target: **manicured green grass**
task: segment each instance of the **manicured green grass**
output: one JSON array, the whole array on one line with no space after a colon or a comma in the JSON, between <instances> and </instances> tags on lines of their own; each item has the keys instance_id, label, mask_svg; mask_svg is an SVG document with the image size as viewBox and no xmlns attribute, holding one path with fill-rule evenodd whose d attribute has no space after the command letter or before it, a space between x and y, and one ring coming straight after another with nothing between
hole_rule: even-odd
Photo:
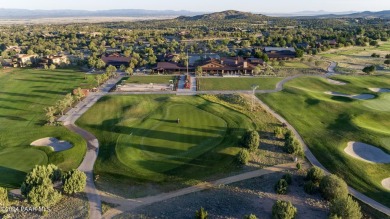
<instances>
[{"instance_id":1,"label":"manicured green grass","mask_svg":"<svg viewBox=\"0 0 390 219\"><path fill-rule=\"evenodd\" d=\"M45 122L44 107L54 105L56 101L84 82L84 74L75 70L69 69L49 71L33 69L13 69L6 72L0 72L0 166L3 171L0 175L0 186L16 187L20 185L26 173L30 171L36 164L40 164L53 163L64 169L77 168L82 160L86 150L85 141L79 136L69 131L63 127L55 127L43 126ZM30 146L31 142L44 137L54 137L71 142L75 146L71 149L60 152L54 152L46 148L38 148Z\"/></svg>"},{"instance_id":2,"label":"manicured green grass","mask_svg":"<svg viewBox=\"0 0 390 219\"><path fill-rule=\"evenodd\" d=\"M378 106L380 100L384 106L390 104L386 94L378 94L377 99L367 100L354 100L347 98L333 97L322 92L327 91L334 91L351 94L372 93L367 88L374 87L386 87L390 82L390 76L350 77L352 76L338 76L333 79L345 81L349 84L342 86L329 84L325 79L313 77L298 78L287 83L283 92L259 95L259 97L284 117L296 128L319 161L332 172L343 177L352 187L390 207L390 193L381 186L381 180L390 176L390 164L371 164L353 158L343 151L349 141L359 141L374 145L390 154L390 140L389 123L390 113L386 110L379 111L367 107L367 105Z\"/></svg>"},{"instance_id":3,"label":"manicured green grass","mask_svg":"<svg viewBox=\"0 0 390 219\"><path fill-rule=\"evenodd\" d=\"M77 121L78 125L94 133L98 138L100 143L99 156L95 165L95 172L101 180L111 180L124 185L142 183L146 185L153 183L161 184L170 183L175 186L185 185L194 180L200 180L211 175L225 173L236 169L235 155L240 150L239 145L240 136L248 129L259 128L248 116L219 104L208 101L200 97L184 97L164 95L131 95L129 96L107 96L98 101L92 108ZM180 124L176 123L176 118L180 118ZM274 119L271 124L275 124Z\"/></svg>"},{"instance_id":4,"label":"manicured green grass","mask_svg":"<svg viewBox=\"0 0 390 219\"><path fill-rule=\"evenodd\" d=\"M169 80L173 80L174 76L130 76L126 81L126 83L130 83L145 84L153 83L160 84L169 84Z\"/></svg>"},{"instance_id":5,"label":"manicured green grass","mask_svg":"<svg viewBox=\"0 0 390 219\"><path fill-rule=\"evenodd\" d=\"M251 85L257 85L259 86L258 90L270 90L275 89L276 84L284 78L277 77L248 77L250 78L242 77L237 78L198 78L201 91L214 90L251 90Z\"/></svg>"}]
</instances>

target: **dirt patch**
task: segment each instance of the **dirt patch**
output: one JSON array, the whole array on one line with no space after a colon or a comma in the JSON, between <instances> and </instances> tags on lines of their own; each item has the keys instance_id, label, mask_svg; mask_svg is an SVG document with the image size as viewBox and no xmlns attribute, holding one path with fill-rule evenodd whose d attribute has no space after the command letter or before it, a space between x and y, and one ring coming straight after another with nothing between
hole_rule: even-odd
<instances>
[{"instance_id":1,"label":"dirt patch","mask_svg":"<svg viewBox=\"0 0 390 219\"><path fill-rule=\"evenodd\" d=\"M390 89L386 88L369 88L370 91L371 89L371 91L380 93L385 92L390 92Z\"/></svg>"},{"instance_id":2,"label":"dirt patch","mask_svg":"<svg viewBox=\"0 0 390 219\"><path fill-rule=\"evenodd\" d=\"M272 212L272 205L278 200L290 201L298 210L297 218L328 218L328 203L322 199L320 195L309 195L303 192L304 176L294 174L292 184L287 195L277 195L274 191L274 186L284 173L275 173L266 175L259 177L228 185L223 185L215 187L209 190L198 192L160 202L147 206L141 207L131 212L117 216L116 218L194 218L195 211L203 206L208 213L210 218L242 218L246 215L253 214L262 218L271 218Z\"/></svg>"},{"instance_id":3,"label":"dirt patch","mask_svg":"<svg viewBox=\"0 0 390 219\"><path fill-rule=\"evenodd\" d=\"M383 187L387 189L388 190L390 190L390 176L389 178L383 179L381 183Z\"/></svg>"},{"instance_id":4,"label":"dirt patch","mask_svg":"<svg viewBox=\"0 0 390 219\"><path fill-rule=\"evenodd\" d=\"M327 81L332 84L339 85L346 85L346 83L344 82L331 79L328 78Z\"/></svg>"},{"instance_id":5,"label":"dirt patch","mask_svg":"<svg viewBox=\"0 0 390 219\"><path fill-rule=\"evenodd\" d=\"M69 143L69 142L61 140L56 139L58 138L51 137L47 137L45 138L39 139L31 143L31 146L48 146L52 148L55 152L67 150L71 148L72 148L72 144Z\"/></svg>"},{"instance_id":6,"label":"dirt patch","mask_svg":"<svg viewBox=\"0 0 390 219\"><path fill-rule=\"evenodd\" d=\"M344 150L347 154L355 158L371 163L390 163L390 155L386 153L380 149L374 146L359 142L355 142L351 141L352 142L348 142L347 146Z\"/></svg>"},{"instance_id":7,"label":"dirt patch","mask_svg":"<svg viewBox=\"0 0 390 219\"><path fill-rule=\"evenodd\" d=\"M350 95L337 92L327 91L323 93L334 96L348 97L349 98L361 100L366 100L375 98L375 96L371 94L360 94Z\"/></svg>"}]
</instances>

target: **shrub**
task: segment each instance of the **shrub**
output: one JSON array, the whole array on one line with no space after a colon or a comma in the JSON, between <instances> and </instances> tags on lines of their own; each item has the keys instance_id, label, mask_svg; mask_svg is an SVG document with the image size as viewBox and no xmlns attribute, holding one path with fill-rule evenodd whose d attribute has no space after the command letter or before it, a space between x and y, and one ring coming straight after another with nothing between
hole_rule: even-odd
<instances>
[{"instance_id":1,"label":"shrub","mask_svg":"<svg viewBox=\"0 0 390 219\"><path fill-rule=\"evenodd\" d=\"M346 198L348 195L348 188L346 183L340 178L335 175L331 174L333 175L328 175L324 177L321 181L320 186L320 190L324 198L328 200L332 200L336 198Z\"/></svg>"},{"instance_id":2,"label":"shrub","mask_svg":"<svg viewBox=\"0 0 390 219\"><path fill-rule=\"evenodd\" d=\"M9 201L8 198L8 192L6 188L0 187L0 207L4 207L8 206Z\"/></svg>"},{"instance_id":3,"label":"shrub","mask_svg":"<svg viewBox=\"0 0 390 219\"><path fill-rule=\"evenodd\" d=\"M368 74L369 74L373 73L376 69L377 68L373 65L365 67L364 67L362 71Z\"/></svg>"},{"instance_id":4,"label":"shrub","mask_svg":"<svg viewBox=\"0 0 390 219\"><path fill-rule=\"evenodd\" d=\"M385 59L384 64L390 64L390 59L386 60Z\"/></svg>"},{"instance_id":5,"label":"shrub","mask_svg":"<svg viewBox=\"0 0 390 219\"><path fill-rule=\"evenodd\" d=\"M199 211L198 209L195 214L195 218L198 219L207 219L208 217L208 212L203 209L205 208L201 207Z\"/></svg>"},{"instance_id":6,"label":"shrub","mask_svg":"<svg viewBox=\"0 0 390 219\"><path fill-rule=\"evenodd\" d=\"M257 219L256 215L252 214L248 215L246 215L245 214L244 219Z\"/></svg>"},{"instance_id":7,"label":"shrub","mask_svg":"<svg viewBox=\"0 0 390 219\"><path fill-rule=\"evenodd\" d=\"M304 191L308 194L314 194L317 190L317 185L310 180L310 181L305 182L304 187Z\"/></svg>"},{"instance_id":8,"label":"shrub","mask_svg":"<svg viewBox=\"0 0 390 219\"><path fill-rule=\"evenodd\" d=\"M68 194L72 194L84 191L86 184L86 178L87 178L85 173L80 171L76 169L70 171L65 174L64 175L62 180L63 184L63 188L64 192Z\"/></svg>"},{"instance_id":9,"label":"shrub","mask_svg":"<svg viewBox=\"0 0 390 219\"><path fill-rule=\"evenodd\" d=\"M387 59L390 59L390 54L388 54L384 57Z\"/></svg>"},{"instance_id":10,"label":"shrub","mask_svg":"<svg viewBox=\"0 0 390 219\"><path fill-rule=\"evenodd\" d=\"M283 138L284 134L284 129L281 127L276 127L274 131L275 136L278 138Z\"/></svg>"},{"instance_id":11,"label":"shrub","mask_svg":"<svg viewBox=\"0 0 390 219\"><path fill-rule=\"evenodd\" d=\"M47 182L45 181L49 181L52 183L59 180L61 177L61 170L56 166L52 164L50 164L46 166L35 166L33 170L29 173L27 175L21 187L21 192L25 197L29 193L34 186L37 186Z\"/></svg>"},{"instance_id":12,"label":"shrub","mask_svg":"<svg viewBox=\"0 0 390 219\"><path fill-rule=\"evenodd\" d=\"M28 201L34 206L37 207L41 206L44 207L49 207L55 205L61 198L61 194L54 189L52 183L49 181L45 181L45 183L33 187L27 196Z\"/></svg>"},{"instance_id":13,"label":"shrub","mask_svg":"<svg viewBox=\"0 0 390 219\"><path fill-rule=\"evenodd\" d=\"M275 185L275 192L278 194L287 194L288 188L288 184L286 180L284 179L280 179Z\"/></svg>"},{"instance_id":14,"label":"shrub","mask_svg":"<svg viewBox=\"0 0 390 219\"><path fill-rule=\"evenodd\" d=\"M314 166L312 167L311 167L307 173L306 178L308 180L310 180L314 182L315 183L319 183L324 176L324 174L323 170L318 167Z\"/></svg>"},{"instance_id":15,"label":"shrub","mask_svg":"<svg viewBox=\"0 0 390 219\"><path fill-rule=\"evenodd\" d=\"M303 155L303 151L302 147L298 141L293 137L290 137L285 140L284 149L287 153L292 154L298 155L301 156Z\"/></svg>"},{"instance_id":16,"label":"shrub","mask_svg":"<svg viewBox=\"0 0 390 219\"><path fill-rule=\"evenodd\" d=\"M285 133L284 135L285 139L288 139L292 137L292 133L291 130L288 129Z\"/></svg>"},{"instance_id":17,"label":"shrub","mask_svg":"<svg viewBox=\"0 0 390 219\"><path fill-rule=\"evenodd\" d=\"M257 131L248 131L243 137L243 146L251 151L255 151L259 146L260 142L260 137Z\"/></svg>"},{"instance_id":18,"label":"shrub","mask_svg":"<svg viewBox=\"0 0 390 219\"><path fill-rule=\"evenodd\" d=\"M272 218L275 219L294 219L297 213L297 209L289 202L279 200L273 205L272 210Z\"/></svg>"},{"instance_id":19,"label":"shrub","mask_svg":"<svg viewBox=\"0 0 390 219\"><path fill-rule=\"evenodd\" d=\"M296 167L299 171L301 168L301 163L298 162L296 165Z\"/></svg>"},{"instance_id":20,"label":"shrub","mask_svg":"<svg viewBox=\"0 0 390 219\"><path fill-rule=\"evenodd\" d=\"M242 164L246 165L249 161L250 154L249 154L248 150L244 149L242 149L237 155L237 161L241 164Z\"/></svg>"},{"instance_id":21,"label":"shrub","mask_svg":"<svg viewBox=\"0 0 390 219\"><path fill-rule=\"evenodd\" d=\"M358 219L362 218L361 208L360 208L359 204L355 201L349 196L348 196L344 198L337 198L332 201L330 206L330 210L331 218L356 219Z\"/></svg>"},{"instance_id":22,"label":"shrub","mask_svg":"<svg viewBox=\"0 0 390 219\"><path fill-rule=\"evenodd\" d=\"M289 173L287 173L283 175L282 178L283 179L290 185L291 185L292 181L292 175Z\"/></svg>"}]
</instances>

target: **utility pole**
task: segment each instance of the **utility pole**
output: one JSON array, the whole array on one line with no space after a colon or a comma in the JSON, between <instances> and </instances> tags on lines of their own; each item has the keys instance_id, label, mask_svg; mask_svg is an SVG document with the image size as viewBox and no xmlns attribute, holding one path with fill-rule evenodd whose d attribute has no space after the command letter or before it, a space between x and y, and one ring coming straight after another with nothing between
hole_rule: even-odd
<instances>
[{"instance_id":1,"label":"utility pole","mask_svg":"<svg viewBox=\"0 0 390 219\"><path fill-rule=\"evenodd\" d=\"M251 86L252 90L252 98L251 111L254 111L253 107L254 107L255 94L255 90L260 86L256 85L253 85Z\"/></svg>"}]
</instances>

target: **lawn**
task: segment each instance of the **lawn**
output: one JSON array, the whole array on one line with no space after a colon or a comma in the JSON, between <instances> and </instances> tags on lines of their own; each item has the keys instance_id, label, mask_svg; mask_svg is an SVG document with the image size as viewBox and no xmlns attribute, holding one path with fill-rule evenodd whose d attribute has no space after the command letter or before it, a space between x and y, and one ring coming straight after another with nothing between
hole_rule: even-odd
<instances>
[{"instance_id":1,"label":"lawn","mask_svg":"<svg viewBox=\"0 0 390 219\"><path fill-rule=\"evenodd\" d=\"M214 90L251 90L251 85L257 85L259 86L258 90L271 90L275 89L276 84L284 78L278 77L240 77L238 78L198 78L199 86L201 91Z\"/></svg>"},{"instance_id":2,"label":"lawn","mask_svg":"<svg viewBox=\"0 0 390 219\"><path fill-rule=\"evenodd\" d=\"M161 84L169 84L169 80L173 80L174 76L131 76L127 78L125 78L124 83L128 83L147 84L152 83Z\"/></svg>"},{"instance_id":3,"label":"lawn","mask_svg":"<svg viewBox=\"0 0 390 219\"><path fill-rule=\"evenodd\" d=\"M109 190L119 195L130 197L136 197L158 193L194 184L211 176L216 176L238 170L235 156L240 149L239 140L246 129L264 130L265 134L272 132L277 121L262 111L254 118L221 104L212 96L191 96L187 97L167 95L144 95L114 96L110 95L102 98L77 121L78 125L92 132L98 137L100 144L99 154L95 167L95 174L100 176L97 182L98 187L105 191ZM137 190L128 195L129 185L133 188L139 186ZM180 123L175 122L180 118Z\"/></svg>"},{"instance_id":4,"label":"lawn","mask_svg":"<svg viewBox=\"0 0 390 219\"><path fill-rule=\"evenodd\" d=\"M0 71L0 167L2 171L0 175L0 185L10 187L18 187L24 178L25 174L31 170L36 164L42 164L53 163L64 169L77 168L82 160L86 149L85 142L82 138L63 127L56 127L44 126L45 118L44 107L54 105L56 101L84 82L84 74L75 70L69 69L49 71L32 69L7 69L6 73ZM71 142L75 146L67 151L57 152L53 152L47 148L37 148L29 146L31 142L44 137L54 137Z\"/></svg>"},{"instance_id":5,"label":"lawn","mask_svg":"<svg viewBox=\"0 0 390 219\"><path fill-rule=\"evenodd\" d=\"M349 94L372 93L367 88L374 87L388 87L390 80L389 76L354 77L350 76L338 76L333 79L345 81L348 85L342 86L329 84L325 79L313 77L298 78L285 84L285 88L282 92L257 95L290 122L296 128L319 161L332 172L344 178L354 188L390 207L390 193L381 186L381 180L390 176L390 164L371 164L352 158L343 151L349 141L359 141L374 145L390 154L390 136L389 123L390 113L387 107L390 103L387 94L375 94L377 98L370 100L354 100L346 98L333 97L322 92L327 91L335 91Z\"/></svg>"}]
</instances>

